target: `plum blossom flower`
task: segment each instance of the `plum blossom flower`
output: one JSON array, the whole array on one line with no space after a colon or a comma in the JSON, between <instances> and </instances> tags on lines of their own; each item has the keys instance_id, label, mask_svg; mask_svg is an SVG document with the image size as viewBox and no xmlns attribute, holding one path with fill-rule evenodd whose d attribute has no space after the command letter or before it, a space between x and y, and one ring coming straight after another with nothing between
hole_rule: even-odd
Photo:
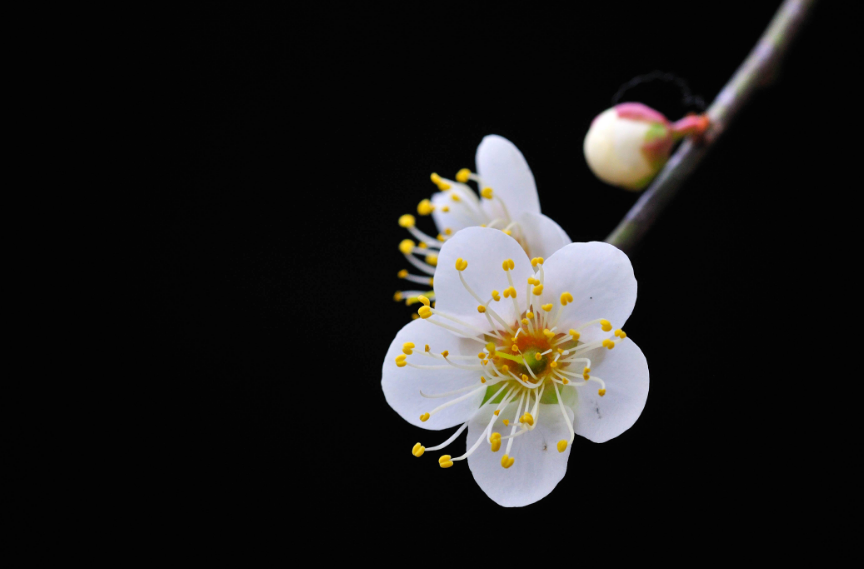
<instances>
[{"instance_id":1,"label":"plum blossom flower","mask_svg":"<svg viewBox=\"0 0 864 569\"><path fill-rule=\"evenodd\" d=\"M684 136L703 133L710 124L706 116L689 116L671 124L664 115L640 103L623 103L606 110L594 119L585 138L583 148L586 161L594 174L606 183L631 190L640 190L647 186L668 160L673 145Z\"/></svg>"},{"instance_id":2,"label":"plum blossom flower","mask_svg":"<svg viewBox=\"0 0 864 569\"><path fill-rule=\"evenodd\" d=\"M466 452L440 455L438 465L446 469L465 459L477 483L489 497L502 506L525 506L548 495L563 477L575 434L596 442L606 442L630 428L641 414L648 396L649 379L647 363L640 349L621 328L635 305L637 286L630 261L624 253L605 242L573 243L560 248L547 259L528 257L518 242L500 231L474 227L461 230L441 248L435 286L437 306L422 298L418 318L402 328L390 346L382 370L382 385L387 403L412 425L435 431L459 425L455 433L442 443L428 446L418 442L411 451L416 458L447 447L467 429Z\"/></svg>"},{"instance_id":3,"label":"plum blossom flower","mask_svg":"<svg viewBox=\"0 0 864 569\"><path fill-rule=\"evenodd\" d=\"M523 155L513 143L499 135L487 135L481 142L476 151L476 174L465 167L457 173L454 179L446 179L433 172L430 179L441 190L418 204L417 213L422 216L431 215L437 229L437 235L433 237L417 228L415 215L407 214L400 217L399 224L410 232L413 238L403 240L398 247L409 263L422 274L411 274L406 268L397 273L400 278L425 286L432 286L441 246L463 228L477 226L498 229L513 237L529 256L548 256L572 241L556 222L541 213L539 199L533 175ZM434 290L406 290L395 293L394 299L410 305L416 303L421 295L434 300ZM478 194L470 187L469 181L477 185Z\"/></svg>"}]
</instances>

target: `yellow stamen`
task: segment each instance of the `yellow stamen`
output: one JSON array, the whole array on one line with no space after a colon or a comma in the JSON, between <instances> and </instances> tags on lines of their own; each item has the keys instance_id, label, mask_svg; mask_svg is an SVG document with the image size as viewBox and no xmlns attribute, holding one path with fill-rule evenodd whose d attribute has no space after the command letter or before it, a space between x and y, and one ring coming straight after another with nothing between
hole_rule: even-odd
<instances>
[{"instance_id":1,"label":"yellow stamen","mask_svg":"<svg viewBox=\"0 0 864 569\"><path fill-rule=\"evenodd\" d=\"M430 414L428 412L423 414L420 417L421 422L425 422L426 421L430 418Z\"/></svg>"},{"instance_id":2,"label":"yellow stamen","mask_svg":"<svg viewBox=\"0 0 864 569\"><path fill-rule=\"evenodd\" d=\"M607 348L610 350L614 348L615 344L614 342L608 339L604 339L602 343L602 346Z\"/></svg>"},{"instance_id":3,"label":"yellow stamen","mask_svg":"<svg viewBox=\"0 0 864 569\"><path fill-rule=\"evenodd\" d=\"M429 199L424 199L418 204L417 209L418 214L423 216L431 214L434 211L435 207Z\"/></svg>"},{"instance_id":4,"label":"yellow stamen","mask_svg":"<svg viewBox=\"0 0 864 569\"><path fill-rule=\"evenodd\" d=\"M429 306L423 305L425 306L421 306L418 310L418 313L420 317L425 319L430 317L432 314L431 309Z\"/></svg>"},{"instance_id":5,"label":"yellow stamen","mask_svg":"<svg viewBox=\"0 0 864 569\"><path fill-rule=\"evenodd\" d=\"M492 188L488 187L482 189L481 193L482 197L486 198L491 200L493 197L493 192Z\"/></svg>"},{"instance_id":6,"label":"yellow stamen","mask_svg":"<svg viewBox=\"0 0 864 569\"><path fill-rule=\"evenodd\" d=\"M602 330L606 332L611 331L612 327L611 323L607 320L601 318L600 322Z\"/></svg>"},{"instance_id":7,"label":"yellow stamen","mask_svg":"<svg viewBox=\"0 0 864 569\"><path fill-rule=\"evenodd\" d=\"M419 442L414 445L412 452L413 456L418 457L422 456L425 452L425 448L426 447L422 446Z\"/></svg>"},{"instance_id":8,"label":"yellow stamen","mask_svg":"<svg viewBox=\"0 0 864 569\"><path fill-rule=\"evenodd\" d=\"M536 257L538 258L533 258L531 261L532 267L536 267L538 265L542 265L544 261L545 260L541 257Z\"/></svg>"},{"instance_id":9,"label":"yellow stamen","mask_svg":"<svg viewBox=\"0 0 864 569\"><path fill-rule=\"evenodd\" d=\"M506 271L514 269L515 265L514 261L511 259L506 259L502 264L502 268Z\"/></svg>"},{"instance_id":10,"label":"yellow stamen","mask_svg":"<svg viewBox=\"0 0 864 569\"><path fill-rule=\"evenodd\" d=\"M397 291L394 295L393 297L394 301L398 301L396 302L403 300L404 296L401 291Z\"/></svg>"},{"instance_id":11,"label":"yellow stamen","mask_svg":"<svg viewBox=\"0 0 864 569\"><path fill-rule=\"evenodd\" d=\"M447 350L444 351L440 354L445 358L449 356L449 351Z\"/></svg>"},{"instance_id":12,"label":"yellow stamen","mask_svg":"<svg viewBox=\"0 0 864 569\"><path fill-rule=\"evenodd\" d=\"M425 306L429 306L430 305L430 301L426 296L422 295L421 295L417 297L417 300L424 304Z\"/></svg>"},{"instance_id":13,"label":"yellow stamen","mask_svg":"<svg viewBox=\"0 0 864 569\"><path fill-rule=\"evenodd\" d=\"M449 455L444 455L439 458L439 464L441 468L448 468L453 466L453 462L451 460L451 456Z\"/></svg>"},{"instance_id":14,"label":"yellow stamen","mask_svg":"<svg viewBox=\"0 0 864 569\"><path fill-rule=\"evenodd\" d=\"M560 297L560 301L562 306L566 306L568 303L573 302L573 298L571 294L568 292L563 292Z\"/></svg>"},{"instance_id":15,"label":"yellow stamen","mask_svg":"<svg viewBox=\"0 0 864 569\"><path fill-rule=\"evenodd\" d=\"M404 254L409 254L413 251L414 245L415 245L413 241L409 239L404 239L406 240L401 241L399 245L399 250Z\"/></svg>"},{"instance_id":16,"label":"yellow stamen","mask_svg":"<svg viewBox=\"0 0 864 569\"><path fill-rule=\"evenodd\" d=\"M492 297L495 302L500 301L500 296L498 291L497 290L493 290L491 294Z\"/></svg>"},{"instance_id":17,"label":"yellow stamen","mask_svg":"<svg viewBox=\"0 0 864 569\"><path fill-rule=\"evenodd\" d=\"M538 296L542 294L543 290L543 285L541 284L536 285L538 286L534 286L533 290L533 294Z\"/></svg>"},{"instance_id":18,"label":"yellow stamen","mask_svg":"<svg viewBox=\"0 0 864 569\"><path fill-rule=\"evenodd\" d=\"M580 333L573 329L570 329L569 332L574 341L578 341L580 337Z\"/></svg>"},{"instance_id":19,"label":"yellow stamen","mask_svg":"<svg viewBox=\"0 0 864 569\"><path fill-rule=\"evenodd\" d=\"M486 307L483 305L478 305L477 310L480 313L485 313L486 311Z\"/></svg>"},{"instance_id":20,"label":"yellow stamen","mask_svg":"<svg viewBox=\"0 0 864 569\"><path fill-rule=\"evenodd\" d=\"M438 256L435 254L431 254L426 256L425 261L429 264L433 266L437 266Z\"/></svg>"},{"instance_id":21,"label":"yellow stamen","mask_svg":"<svg viewBox=\"0 0 864 569\"><path fill-rule=\"evenodd\" d=\"M399 218L398 222L401 227L406 228L415 227L415 219L413 215L408 214L404 214Z\"/></svg>"},{"instance_id":22,"label":"yellow stamen","mask_svg":"<svg viewBox=\"0 0 864 569\"><path fill-rule=\"evenodd\" d=\"M532 319L534 316L533 312L528 312L527 311L526 316L528 319Z\"/></svg>"},{"instance_id":23,"label":"yellow stamen","mask_svg":"<svg viewBox=\"0 0 864 569\"><path fill-rule=\"evenodd\" d=\"M545 329L544 328L543 333L547 338L551 338L554 337L555 333L547 329Z\"/></svg>"},{"instance_id":24,"label":"yellow stamen","mask_svg":"<svg viewBox=\"0 0 864 569\"><path fill-rule=\"evenodd\" d=\"M599 389L598 392L599 396L604 396L606 392L606 391L605 387L604 389Z\"/></svg>"},{"instance_id":25,"label":"yellow stamen","mask_svg":"<svg viewBox=\"0 0 864 569\"><path fill-rule=\"evenodd\" d=\"M455 266L456 270L462 272L468 265L467 261L463 260L462 258L458 258L456 261Z\"/></svg>"},{"instance_id":26,"label":"yellow stamen","mask_svg":"<svg viewBox=\"0 0 864 569\"><path fill-rule=\"evenodd\" d=\"M542 305L541 307L544 311L549 312L552 310L553 306L552 302L548 304Z\"/></svg>"},{"instance_id":27,"label":"yellow stamen","mask_svg":"<svg viewBox=\"0 0 864 569\"><path fill-rule=\"evenodd\" d=\"M471 173L470 169L464 168L458 171L455 177L456 180L461 183L466 183L468 180Z\"/></svg>"},{"instance_id":28,"label":"yellow stamen","mask_svg":"<svg viewBox=\"0 0 864 569\"><path fill-rule=\"evenodd\" d=\"M405 367L407 364L405 360L406 360L406 355L402 354L399 354L395 359L395 360L397 367Z\"/></svg>"},{"instance_id":29,"label":"yellow stamen","mask_svg":"<svg viewBox=\"0 0 864 569\"><path fill-rule=\"evenodd\" d=\"M508 457L508 455L504 455L502 458L501 465L506 469L507 469L513 465L515 461L515 459L511 457Z\"/></svg>"},{"instance_id":30,"label":"yellow stamen","mask_svg":"<svg viewBox=\"0 0 864 569\"><path fill-rule=\"evenodd\" d=\"M413 354L413 349L416 345L410 342L407 342L403 344L403 353L409 355Z\"/></svg>"},{"instance_id":31,"label":"yellow stamen","mask_svg":"<svg viewBox=\"0 0 864 569\"><path fill-rule=\"evenodd\" d=\"M615 330L614 335L622 339L626 338L627 335L626 334L623 330L619 329L616 329L618 330Z\"/></svg>"},{"instance_id":32,"label":"yellow stamen","mask_svg":"<svg viewBox=\"0 0 864 569\"><path fill-rule=\"evenodd\" d=\"M533 416L529 413L525 413L522 418L520 422L526 423L531 426L535 425L534 424L534 421Z\"/></svg>"},{"instance_id":33,"label":"yellow stamen","mask_svg":"<svg viewBox=\"0 0 864 569\"><path fill-rule=\"evenodd\" d=\"M455 193L451 194L451 199L455 202L459 202L461 199L459 195Z\"/></svg>"},{"instance_id":34,"label":"yellow stamen","mask_svg":"<svg viewBox=\"0 0 864 569\"><path fill-rule=\"evenodd\" d=\"M566 449L568 445L567 441L562 439L557 444L557 448L559 452L559 453L563 453Z\"/></svg>"},{"instance_id":35,"label":"yellow stamen","mask_svg":"<svg viewBox=\"0 0 864 569\"><path fill-rule=\"evenodd\" d=\"M430 347L427 343L425 346L425 352L429 352L430 351Z\"/></svg>"},{"instance_id":36,"label":"yellow stamen","mask_svg":"<svg viewBox=\"0 0 864 569\"><path fill-rule=\"evenodd\" d=\"M404 278L408 275L408 271L405 269L402 270L397 273L398 278Z\"/></svg>"}]
</instances>

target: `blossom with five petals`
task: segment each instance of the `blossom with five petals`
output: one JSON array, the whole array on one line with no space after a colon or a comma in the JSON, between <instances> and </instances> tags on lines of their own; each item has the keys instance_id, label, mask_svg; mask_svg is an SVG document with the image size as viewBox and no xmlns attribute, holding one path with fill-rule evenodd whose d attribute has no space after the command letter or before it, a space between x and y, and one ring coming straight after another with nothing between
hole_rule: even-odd
<instances>
[{"instance_id":1,"label":"blossom with five petals","mask_svg":"<svg viewBox=\"0 0 864 569\"><path fill-rule=\"evenodd\" d=\"M404 326L392 343L384 360L382 386L387 401L407 422L433 431L461 425L444 443L427 447L418 442L411 452L417 456L446 447L467 429L466 452L458 456L446 454L438 459L444 469L465 458L477 483L494 501L503 506L522 506L536 502L551 492L564 475L575 433L595 442L606 442L627 430L641 414L647 398L649 382L647 361L638 347L621 329L635 305L637 284L628 257L607 243L573 243L562 247L547 259L528 257L518 242L499 231L478 227L461 230L441 248L435 285L436 307L423 297L418 319Z\"/></svg>"},{"instance_id":2,"label":"blossom with five petals","mask_svg":"<svg viewBox=\"0 0 864 569\"><path fill-rule=\"evenodd\" d=\"M431 215L437 228L437 237L430 236L417 228L415 215L407 214L400 217L399 224L410 232L414 239L404 239L398 247L406 258L422 275L410 274L406 268L399 272L399 277L421 285L432 286L441 246L461 229L472 226L495 228L515 238L527 255L547 257L571 241L564 230L555 222L541 213L539 199L533 175L523 155L513 143L499 135L487 135L481 142L476 151L476 173L462 168L451 181L434 173L430 177L440 191L418 203L417 210L419 215ZM394 299L410 305L416 303L421 295L434 300L434 291L407 290L396 292ZM477 184L478 194L468 185L469 181Z\"/></svg>"}]
</instances>

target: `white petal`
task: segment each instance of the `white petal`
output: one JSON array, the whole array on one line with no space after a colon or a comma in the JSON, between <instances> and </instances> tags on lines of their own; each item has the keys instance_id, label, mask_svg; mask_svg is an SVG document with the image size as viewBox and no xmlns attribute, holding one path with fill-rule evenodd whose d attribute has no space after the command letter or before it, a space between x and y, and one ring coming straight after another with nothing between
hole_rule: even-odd
<instances>
[{"instance_id":1,"label":"white petal","mask_svg":"<svg viewBox=\"0 0 864 569\"><path fill-rule=\"evenodd\" d=\"M479 382L481 373L457 368L429 370L410 367L396 367L395 358L402 353L402 347L405 342L415 343L414 354L408 356L407 361L415 364L430 365L445 365L445 361L418 355L424 351L424 345L429 344L432 351L439 354L446 349L452 355L476 355L483 347L478 343L458 338L444 330L419 318L404 326L390 345L382 368L382 386L387 402L400 416L413 425L432 430L440 430L465 422L480 405L484 390L435 414L423 423L418 417L440 405L470 392L446 398L427 398L422 396L420 391L428 395L450 392ZM466 360L453 360L457 363L466 365L476 363Z\"/></svg>"},{"instance_id":2,"label":"white petal","mask_svg":"<svg viewBox=\"0 0 864 569\"><path fill-rule=\"evenodd\" d=\"M520 216L519 220L522 231L526 239L529 251L531 257L539 257L548 258L559 249L573 242L563 229L554 221L542 213L525 212Z\"/></svg>"},{"instance_id":3,"label":"white petal","mask_svg":"<svg viewBox=\"0 0 864 569\"><path fill-rule=\"evenodd\" d=\"M436 308L450 314L470 321L484 329L488 329L488 319L477 311L478 302L464 287L455 266L457 258L463 258L468 264L462 275L469 286L484 302L490 298L492 289L500 292L509 287L507 276L501 265L505 259L513 259L515 267L511 273L517 293L517 300L522 310L525 306L524 299L527 280L533 273L528 257L516 240L497 229L470 227L461 231L445 243L441 250L434 279L434 286L436 298ZM493 301L490 305L502 318L515 320L516 316L511 299L502 296L499 302Z\"/></svg>"},{"instance_id":4,"label":"white petal","mask_svg":"<svg viewBox=\"0 0 864 569\"><path fill-rule=\"evenodd\" d=\"M449 192L439 192L432 195L431 201L435 208L432 213L432 216L439 233L444 233L446 229L451 229L454 233L466 227L480 225L480 223L468 216L464 207L453 202ZM449 208L448 212L443 211L444 206Z\"/></svg>"},{"instance_id":5,"label":"white petal","mask_svg":"<svg viewBox=\"0 0 864 569\"><path fill-rule=\"evenodd\" d=\"M560 249L547 259L543 265L545 276L544 291L541 297L543 303L553 303L557 310L562 292L570 292L575 300L563 308L558 324L558 329L565 332L571 328L577 328L582 324L598 319L608 319L615 328L622 328L634 308L637 294L637 284L629 258L614 246L600 242L572 243ZM602 332L599 325L594 325L582 331L582 340L587 342L599 338L607 338L611 334Z\"/></svg>"},{"instance_id":6,"label":"white petal","mask_svg":"<svg viewBox=\"0 0 864 569\"><path fill-rule=\"evenodd\" d=\"M494 193L504 201L512 219L516 220L525 211L540 213L540 204L533 175L523 155L513 143L499 135L487 135L482 141L477 150L475 160L478 173L486 187L491 187ZM483 200L484 209L494 217L502 217L503 212L496 201Z\"/></svg>"},{"instance_id":7,"label":"white petal","mask_svg":"<svg viewBox=\"0 0 864 569\"><path fill-rule=\"evenodd\" d=\"M605 396L599 396L597 388L599 384L591 382L583 387L576 388L578 395L575 404L574 430L578 434L595 442L605 442L621 434L632 426L641 414L646 402L649 388L649 372L646 358L638 347L631 339L627 338L610 350L603 348L590 352L591 364L591 374L604 379L606 386Z\"/></svg>"},{"instance_id":8,"label":"white petal","mask_svg":"<svg viewBox=\"0 0 864 569\"><path fill-rule=\"evenodd\" d=\"M566 471L571 445L561 454L557 449L557 442L569 439L569 430L557 405L543 405L535 429L514 439L510 454L516 461L508 470L500 466L508 441L502 441L500 451L493 453L489 444L484 442L468 459L470 469L477 483L490 498L500 505L508 507L524 506L538 501L549 494L564 476ZM466 444L472 446L490 420L494 406L486 406L469 421ZM505 436L510 435L510 427L504 427L498 419L493 430ZM515 404L511 404L506 411L501 412L501 418L512 418L515 413ZM572 421L571 409L565 408Z\"/></svg>"}]
</instances>

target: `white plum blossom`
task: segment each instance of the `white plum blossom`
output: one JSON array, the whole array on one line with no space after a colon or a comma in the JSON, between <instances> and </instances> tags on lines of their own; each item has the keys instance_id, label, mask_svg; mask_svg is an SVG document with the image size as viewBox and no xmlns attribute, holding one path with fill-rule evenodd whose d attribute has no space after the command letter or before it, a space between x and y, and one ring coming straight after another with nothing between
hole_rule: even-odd
<instances>
[{"instance_id":1,"label":"white plum blossom","mask_svg":"<svg viewBox=\"0 0 864 569\"><path fill-rule=\"evenodd\" d=\"M435 283L436 307L423 297L418 318L402 328L390 346L382 370L382 386L387 401L408 423L434 431L461 425L445 442L428 447L418 441L411 453L418 457L447 447L467 429L466 452L440 455L438 462L445 469L465 459L476 481L486 494L501 506L522 506L536 502L549 494L563 477L576 433L594 442L606 442L627 430L639 418L647 399L649 380L647 361L638 347L621 329L635 306L637 285L629 258L614 246L598 242L568 244L547 258L529 258L517 241L498 230L474 227L461 230L441 248Z\"/></svg>"},{"instance_id":2,"label":"white plum blossom","mask_svg":"<svg viewBox=\"0 0 864 569\"><path fill-rule=\"evenodd\" d=\"M477 149L475 159L477 172L473 173L468 169L461 169L452 180L433 173L430 180L441 190L418 204L417 211L420 216L431 215L437 228L437 236L430 236L416 227L416 218L409 213L400 217L399 224L410 232L414 239L404 239L399 246L400 250L421 275L411 274L405 268L398 273L399 277L418 284L432 286L441 246L463 228L474 226L496 228L515 238L528 256L548 256L571 241L564 230L554 221L542 214L534 177L523 155L513 143L497 134L484 137ZM415 304L421 295L434 300L434 292L430 290L406 290L395 293L394 300ZM472 189L469 182L476 184L478 193Z\"/></svg>"}]
</instances>

